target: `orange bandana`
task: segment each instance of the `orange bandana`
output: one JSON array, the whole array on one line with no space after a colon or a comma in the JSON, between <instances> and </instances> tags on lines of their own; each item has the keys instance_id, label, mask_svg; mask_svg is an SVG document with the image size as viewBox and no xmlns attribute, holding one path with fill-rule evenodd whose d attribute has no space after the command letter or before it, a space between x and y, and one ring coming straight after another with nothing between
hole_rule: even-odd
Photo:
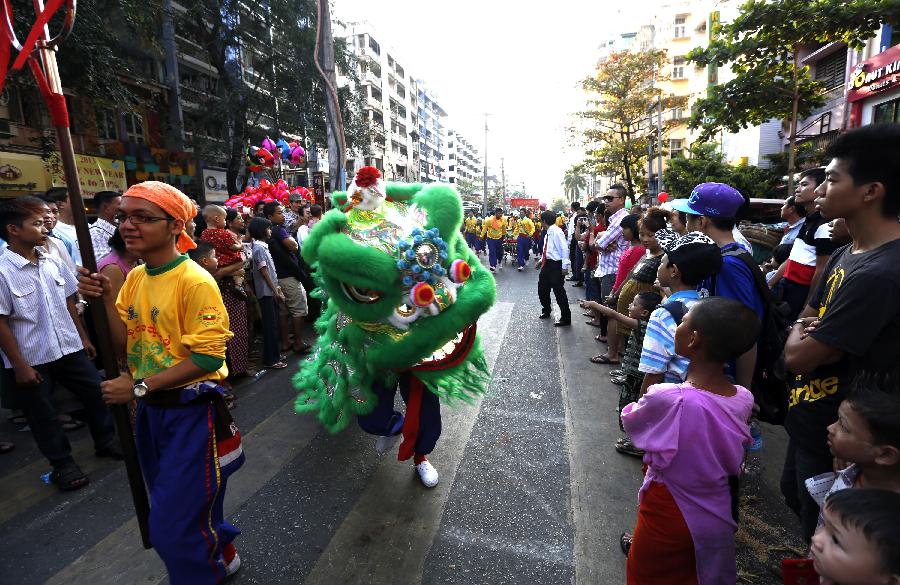
<instances>
[{"instance_id":1,"label":"orange bandana","mask_svg":"<svg viewBox=\"0 0 900 585\"><path fill-rule=\"evenodd\" d=\"M154 203L175 219L181 220L187 225L198 213L198 206L178 189L165 183L157 181L147 181L131 186L122 196L140 198ZM197 247L195 243L186 232L182 232L176 242L177 251L182 254Z\"/></svg>"}]
</instances>

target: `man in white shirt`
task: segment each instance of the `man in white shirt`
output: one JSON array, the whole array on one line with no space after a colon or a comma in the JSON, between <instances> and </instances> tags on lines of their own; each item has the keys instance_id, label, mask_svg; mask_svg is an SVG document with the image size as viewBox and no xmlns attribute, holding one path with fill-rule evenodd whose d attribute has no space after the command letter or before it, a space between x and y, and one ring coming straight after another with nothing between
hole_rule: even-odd
<instances>
[{"instance_id":1,"label":"man in white shirt","mask_svg":"<svg viewBox=\"0 0 900 585\"><path fill-rule=\"evenodd\" d=\"M95 256L97 262L111 251L108 242L117 229L114 220L121 201L121 194L111 191L100 191L94 195L93 201L98 218L89 228L91 238Z\"/></svg>"},{"instance_id":2,"label":"man in white shirt","mask_svg":"<svg viewBox=\"0 0 900 585\"><path fill-rule=\"evenodd\" d=\"M82 262L79 243L74 225L74 221L67 190L63 187L55 187L47 190L45 200L51 200L56 203L58 210L58 222L54 230L54 234L71 245L70 256L77 266L81 266Z\"/></svg>"},{"instance_id":3,"label":"man in white shirt","mask_svg":"<svg viewBox=\"0 0 900 585\"><path fill-rule=\"evenodd\" d=\"M539 318L544 319L551 317L551 307L550 294L551 288L560 308L560 320L555 323L556 327L571 326L571 314L563 279L570 269L569 249L566 236L556 224L556 217L553 211L545 211L540 215L543 228L546 232L541 260L535 267L540 269L538 284L538 295L542 308L542 312Z\"/></svg>"}]
</instances>

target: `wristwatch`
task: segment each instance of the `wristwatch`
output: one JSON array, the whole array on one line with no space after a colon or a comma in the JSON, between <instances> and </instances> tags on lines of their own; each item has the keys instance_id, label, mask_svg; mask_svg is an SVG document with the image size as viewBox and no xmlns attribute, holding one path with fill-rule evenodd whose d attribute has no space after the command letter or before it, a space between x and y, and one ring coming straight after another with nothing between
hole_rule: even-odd
<instances>
[{"instance_id":1,"label":"wristwatch","mask_svg":"<svg viewBox=\"0 0 900 585\"><path fill-rule=\"evenodd\" d=\"M143 378L135 380L133 387L133 393L136 398L141 398L145 397L149 390L149 389Z\"/></svg>"}]
</instances>

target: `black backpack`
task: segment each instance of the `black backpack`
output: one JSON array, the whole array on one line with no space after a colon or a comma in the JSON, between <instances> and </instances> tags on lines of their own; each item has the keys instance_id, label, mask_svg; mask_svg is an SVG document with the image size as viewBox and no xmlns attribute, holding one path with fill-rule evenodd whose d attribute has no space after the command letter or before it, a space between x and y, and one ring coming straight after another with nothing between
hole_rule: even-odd
<instances>
[{"instance_id":1,"label":"black backpack","mask_svg":"<svg viewBox=\"0 0 900 585\"><path fill-rule=\"evenodd\" d=\"M788 410L789 378L786 368L783 355L784 348L789 332L791 310L788 303L776 299L769 288L762 273L751 254L739 247L723 252L723 256L732 256L741 260L748 268L754 276L757 290L763 299L765 307L761 333L757 346L756 364L750 389L760 410L757 418L761 421L782 426Z\"/></svg>"}]
</instances>

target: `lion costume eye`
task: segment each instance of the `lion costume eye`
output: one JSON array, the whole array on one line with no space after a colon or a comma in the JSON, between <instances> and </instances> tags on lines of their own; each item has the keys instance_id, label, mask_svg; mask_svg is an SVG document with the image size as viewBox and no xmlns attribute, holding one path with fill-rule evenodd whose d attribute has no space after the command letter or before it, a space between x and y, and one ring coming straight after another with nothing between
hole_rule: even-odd
<instances>
[{"instance_id":1,"label":"lion costume eye","mask_svg":"<svg viewBox=\"0 0 900 585\"><path fill-rule=\"evenodd\" d=\"M381 297L381 292L373 290L355 287L346 283L342 283L341 285L346 296L355 302L365 304L370 304L379 301Z\"/></svg>"}]
</instances>

